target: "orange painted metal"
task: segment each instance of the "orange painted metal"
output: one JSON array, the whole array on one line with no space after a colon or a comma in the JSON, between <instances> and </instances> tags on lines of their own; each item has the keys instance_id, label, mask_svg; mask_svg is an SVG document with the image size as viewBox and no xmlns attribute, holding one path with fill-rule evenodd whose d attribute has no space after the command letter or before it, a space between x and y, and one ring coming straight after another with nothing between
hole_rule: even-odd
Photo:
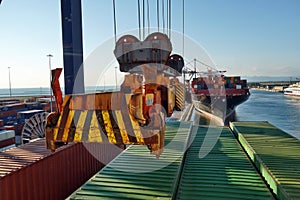
<instances>
[{"instance_id":1,"label":"orange painted metal","mask_svg":"<svg viewBox=\"0 0 300 200\"><path fill-rule=\"evenodd\" d=\"M0 198L5 200L24 199L41 199L45 200L49 199L64 199L80 186L104 166L100 161L104 161L107 163L120 153L120 152L110 150L109 145L93 143L84 144L82 143L71 143L58 149L54 154L45 148L45 139L40 139L33 142L14 148L5 151L0 153ZM101 156L96 158L93 155Z\"/></svg>"},{"instance_id":2,"label":"orange painted metal","mask_svg":"<svg viewBox=\"0 0 300 200\"><path fill-rule=\"evenodd\" d=\"M61 88L60 87L59 78L61 74L62 70L62 68L57 68L53 70L51 70L52 75L51 86L53 91L54 97L55 95L56 106L58 110L59 114L62 110L62 105L63 101Z\"/></svg>"}]
</instances>

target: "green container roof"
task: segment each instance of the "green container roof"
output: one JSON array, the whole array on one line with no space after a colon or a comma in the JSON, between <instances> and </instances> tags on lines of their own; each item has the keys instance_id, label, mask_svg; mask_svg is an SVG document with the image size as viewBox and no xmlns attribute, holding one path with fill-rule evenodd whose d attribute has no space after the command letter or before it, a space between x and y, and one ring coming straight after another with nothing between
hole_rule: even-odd
<instances>
[{"instance_id":1,"label":"green container roof","mask_svg":"<svg viewBox=\"0 0 300 200\"><path fill-rule=\"evenodd\" d=\"M259 199L273 199L272 195L238 143L229 128L224 127L193 127L197 129L197 133L186 155L186 158L181 180L179 186L177 199L181 199ZM216 143L212 149L204 158L199 158L199 151L204 145L207 149L212 143L208 142L216 140ZM220 132L220 136L218 138L218 132Z\"/></svg>"},{"instance_id":2,"label":"green container roof","mask_svg":"<svg viewBox=\"0 0 300 200\"><path fill-rule=\"evenodd\" d=\"M177 184L181 167L182 159L186 146L187 138L191 128L191 123L168 122L167 125L167 129L165 135L165 147L164 152L158 160L154 155L150 155L149 151L146 146L130 146L120 155L76 191L68 198L72 199L103 199L107 198L124 199L170 199L173 197L175 188Z\"/></svg>"},{"instance_id":3,"label":"green container roof","mask_svg":"<svg viewBox=\"0 0 300 200\"><path fill-rule=\"evenodd\" d=\"M164 152L158 160L154 155L150 155L149 150L144 146L130 146L110 163L71 195L68 199L198 199L272 199L272 195L235 139L232 133L228 128L218 127L202 127L194 126L189 122L168 122L165 137L165 148ZM199 158L199 149L210 148L207 146L201 147L204 141L216 141L216 145L212 149L208 155L203 158ZM190 141L188 143L188 137L192 132ZM220 137L214 137L221 131Z\"/></svg>"},{"instance_id":4,"label":"green container roof","mask_svg":"<svg viewBox=\"0 0 300 200\"><path fill-rule=\"evenodd\" d=\"M247 152L254 163L279 199L300 199L300 141L290 135L267 122L235 122L230 124L231 128L237 136L239 141Z\"/></svg>"}]
</instances>

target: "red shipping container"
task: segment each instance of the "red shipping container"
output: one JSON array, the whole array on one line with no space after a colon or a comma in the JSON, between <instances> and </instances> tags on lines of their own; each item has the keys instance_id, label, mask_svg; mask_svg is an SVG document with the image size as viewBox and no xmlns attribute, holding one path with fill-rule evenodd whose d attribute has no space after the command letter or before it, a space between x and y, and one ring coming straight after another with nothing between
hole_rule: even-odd
<instances>
[{"instance_id":1,"label":"red shipping container","mask_svg":"<svg viewBox=\"0 0 300 200\"><path fill-rule=\"evenodd\" d=\"M36 141L10 149L0 153L0 191L1 199L17 200L28 199L32 200L35 199L51 200L64 199L67 197L85 182L93 175L101 169L105 165L99 161L109 162L121 152L121 149L110 144L88 143L71 143L60 148L56 152L52 153L47 149L45 147L45 139L38 139Z\"/></svg>"}]
</instances>

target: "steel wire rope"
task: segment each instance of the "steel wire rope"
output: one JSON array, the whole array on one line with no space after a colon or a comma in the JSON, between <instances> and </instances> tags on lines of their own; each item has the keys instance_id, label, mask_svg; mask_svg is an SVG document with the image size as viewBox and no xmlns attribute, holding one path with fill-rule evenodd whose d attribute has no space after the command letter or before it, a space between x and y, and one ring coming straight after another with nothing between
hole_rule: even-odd
<instances>
[{"instance_id":1,"label":"steel wire rope","mask_svg":"<svg viewBox=\"0 0 300 200\"><path fill-rule=\"evenodd\" d=\"M164 6L164 0L162 0L162 28L164 34L165 32L165 19Z\"/></svg>"},{"instance_id":2,"label":"steel wire rope","mask_svg":"<svg viewBox=\"0 0 300 200\"><path fill-rule=\"evenodd\" d=\"M184 4L184 0L182 0L182 57L184 57L184 49L185 45L184 47L185 43L184 44L185 40L184 42L185 27L185 24L184 21L185 23L184 19L185 21L184 14L185 16L184 8L185 10Z\"/></svg>"},{"instance_id":3,"label":"steel wire rope","mask_svg":"<svg viewBox=\"0 0 300 200\"><path fill-rule=\"evenodd\" d=\"M169 38L169 0L167 0L167 6L166 4L167 9L166 7L167 11L167 15L166 13L167 19L166 20L167 26L166 24L167 28L167 34Z\"/></svg>"},{"instance_id":4,"label":"steel wire rope","mask_svg":"<svg viewBox=\"0 0 300 200\"><path fill-rule=\"evenodd\" d=\"M188 69L192 71L194 71L187 67L190 66L195 67L196 62L197 63L201 63L200 64L205 66L211 69L215 69L213 70L218 71L215 67L213 67L210 65L198 60L199 59L195 59L191 60L185 64L186 69ZM192 62L194 62L194 65L192 65ZM196 73L202 73L200 71Z\"/></svg>"},{"instance_id":5,"label":"steel wire rope","mask_svg":"<svg viewBox=\"0 0 300 200\"><path fill-rule=\"evenodd\" d=\"M158 33L159 31L159 25L160 27L159 20L159 0L157 0L157 19Z\"/></svg>"},{"instance_id":6,"label":"steel wire rope","mask_svg":"<svg viewBox=\"0 0 300 200\"><path fill-rule=\"evenodd\" d=\"M138 1L138 19L139 33L139 40L141 40L141 26L140 13L140 0L136 0Z\"/></svg>"},{"instance_id":7,"label":"steel wire rope","mask_svg":"<svg viewBox=\"0 0 300 200\"><path fill-rule=\"evenodd\" d=\"M190 64L195 61L193 60L190 61L185 64L186 68L188 68L188 64L189 65L193 66Z\"/></svg>"},{"instance_id":8,"label":"steel wire rope","mask_svg":"<svg viewBox=\"0 0 300 200\"><path fill-rule=\"evenodd\" d=\"M199 59L194 59L195 61L205 66L215 70L215 71L219 71L214 67L209 65L203 62L198 60Z\"/></svg>"},{"instance_id":9,"label":"steel wire rope","mask_svg":"<svg viewBox=\"0 0 300 200\"><path fill-rule=\"evenodd\" d=\"M145 0L143 0L142 3L143 3L142 10L143 25L143 41L145 38Z\"/></svg>"},{"instance_id":10,"label":"steel wire rope","mask_svg":"<svg viewBox=\"0 0 300 200\"><path fill-rule=\"evenodd\" d=\"M149 9L150 11L149 4L149 0L147 0L147 17L148 31L148 36L150 33L150 12Z\"/></svg>"},{"instance_id":11,"label":"steel wire rope","mask_svg":"<svg viewBox=\"0 0 300 200\"><path fill-rule=\"evenodd\" d=\"M116 24L116 11L115 0L113 0L113 11L114 25L114 33L115 45L117 41L116 36L117 38L116 33L117 32L116 29L117 29Z\"/></svg>"},{"instance_id":12,"label":"steel wire rope","mask_svg":"<svg viewBox=\"0 0 300 200\"><path fill-rule=\"evenodd\" d=\"M169 0L169 38L171 41L171 0Z\"/></svg>"},{"instance_id":13,"label":"steel wire rope","mask_svg":"<svg viewBox=\"0 0 300 200\"><path fill-rule=\"evenodd\" d=\"M184 9L184 0L182 0L182 56L184 59L184 46L185 48L184 39L184 24L185 26L184 21L184 14L185 16ZM186 85L185 80L185 73L183 73L184 78L183 76L184 82L184 88L186 88L185 83Z\"/></svg>"}]
</instances>

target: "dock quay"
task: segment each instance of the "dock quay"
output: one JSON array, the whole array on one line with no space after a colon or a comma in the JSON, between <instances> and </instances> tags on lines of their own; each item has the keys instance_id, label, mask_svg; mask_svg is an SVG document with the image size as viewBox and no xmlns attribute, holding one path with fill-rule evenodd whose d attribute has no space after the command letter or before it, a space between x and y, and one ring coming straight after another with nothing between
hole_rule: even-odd
<instances>
[{"instance_id":1,"label":"dock quay","mask_svg":"<svg viewBox=\"0 0 300 200\"><path fill-rule=\"evenodd\" d=\"M187 106L184 112L176 114L166 122L165 141L164 153L158 159L150 153L146 146L130 145L124 151L111 155L104 145L97 144L100 150L91 144L94 149L104 156L109 156L110 162L105 166L90 156L81 143L71 143L53 154L42 147L45 140L41 139L0 153L0 195L5 199L132 199L284 199L300 199L300 177L299 173L300 163L299 157L300 153L300 141L267 122L231 122L229 126L205 125L200 125L190 120L190 116L193 112L192 106ZM59 159L64 161L55 170L54 163ZM78 187L74 188L74 182L75 180ZM25 178L19 178L23 172Z\"/></svg>"},{"instance_id":2,"label":"dock quay","mask_svg":"<svg viewBox=\"0 0 300 200\"><path fill-rule=\"evenodd\" d=\"M285 88L287 88L289 86L298 82L297 80L295 81L289 80L291 81L273 81L255 82L249 82L248 85L251 89L262 90L273 92L283 92Z\"/></svg>"},{"instance_id":3,"label":"dock quay","mask_svg":"<svg viewBox=\"0 0 300 200\"><path fill-rule=\"evenodd\" d=\"M292 80L288 81L269 81L253 82L248 82L248 86L252 88L264 88L271 89L275 87L288 87L288 86L297 82L297 80L293 81Z\"/></svg>"}]
</instances>

